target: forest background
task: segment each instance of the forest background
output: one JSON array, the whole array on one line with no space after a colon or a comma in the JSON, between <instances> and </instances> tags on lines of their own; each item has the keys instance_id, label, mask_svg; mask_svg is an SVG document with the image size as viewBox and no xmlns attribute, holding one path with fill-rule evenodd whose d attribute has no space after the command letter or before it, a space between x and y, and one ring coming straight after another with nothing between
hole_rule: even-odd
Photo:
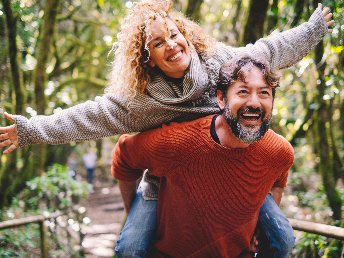
<instances>
[{"instance_id":1,"label":"forest background","mask_svg":"<svg viewBox=\"0 0 344 258\"><path fill-rule=\"evenodd\" d=\"M50 114L102 94L107 84L107 77L113 57L110 51L115 41L120 23L133 2L123 0L48 0L44 1L28 0L0 0L0 108L14 114L21 114L29 117L38 114ZM344 1L321 1L324 6L329 6L334 14L336 23L332 33L325 36L314 51L297 64L289 69L281 71L281 87L277 90L272 128L290 141L295 149L296 160L291 172L288 191L289 202L285 210L302 209L301 218L339 226L343 226L344 176L344 72L343 68L344 64ZM315 0L240 0L180 0L174 2L174 7L201 24L211 35L228 45L243 46L271 33L277 29L281 31L297 26L308 19L319 1ZM0 155L0 209L4 209L10 205L14 197L26 187L27 181L44 174L48 167L55 163L65 164L69 154L80 146L75 143L57 146L39 145L20 149L9 155ZM101 149L102 141L97 141L98 157L102 156ZM9 123L1 117L1 126Z\"/></svg>"}]
</instances>

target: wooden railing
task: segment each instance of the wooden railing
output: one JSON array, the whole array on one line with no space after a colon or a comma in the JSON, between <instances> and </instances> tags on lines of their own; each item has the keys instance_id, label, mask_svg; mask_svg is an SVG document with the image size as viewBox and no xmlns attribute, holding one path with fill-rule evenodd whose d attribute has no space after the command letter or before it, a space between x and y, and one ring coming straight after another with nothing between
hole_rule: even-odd
<instances>
[{"instance_id":1,"label":"wooden railing","mask_svg":"<svg viewBox=\"0 0 344 258\"><path fill-rule=\"evenodd\" d=\"M61 212L56 212L46 216L42 215L32 216L19 219L15 219L7 221L0 222L0 230L8 229L30 224L35 223L39 224L40 230L40 238L41 258L49 258L48 252L47 233L47 229L44 222L51 219L55 219L66 214ZM342 240L344 241L344 228L337 227L324 224L316 223L312 222L293 219L289 219L290 222L294 230L306 232L324 236L335 239ZM81 242L83 237L80 237Z\"/></svg>"},{"instance_id":2,"label":"wooden railing","mask_svg":"<svg viewBox=\"0 0 344 258\"><path fill-rule=\"evenodd\" d=\"M311 233L328 237L344 241L344 228L329 225L299 220L293 219L289 219L289 221L294 230L296 230Z\"/></svg>"},{"instance_id":3,"label":"wooden railing","mask_svg":"<svg viewBox=\"0 0 344 258\"><path fill-rule=\"evenodd\" d=\"M40 237L40 245L41 257L44 258L48 258L49 256L48 238L47 231L47 227L45 224L46 221L53 219L57 219L57 218L67 214L69 212L63 212L60 211L45 215L39 215L31 216L23 218L9 220L0 222L0 230L15 228L26 225L33 224L37 224L39 225ZM84 211L79 209L72 212L77 213L77 217L78 216L85 212ZM84 236L83 236L81 229L79 233L80 243L80 247Z\"/></svg>"}]
</instances>

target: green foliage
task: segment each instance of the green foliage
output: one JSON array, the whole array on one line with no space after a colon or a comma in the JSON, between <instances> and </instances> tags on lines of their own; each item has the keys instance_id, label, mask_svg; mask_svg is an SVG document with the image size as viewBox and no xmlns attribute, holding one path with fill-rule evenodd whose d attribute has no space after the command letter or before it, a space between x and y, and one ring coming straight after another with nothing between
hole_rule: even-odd
<instances>
[{"instance_id":1,"label":"green foliage","mask_svg":"<svg viewBox=\"0 0 344 258\"><path fill-rule=\"evenodd\" d=\"M10 229L1 231L0 238L0 257L24 257L25 254L32 254L28 257L39 256L39 229L37 224L31 224L17 229Z\"/></svg>"},{"instance_id":2,"label":"green foliage","mask_svg":"<svg viewBox=\"0 0 344 258\"><path fill-rule=\"evenodd\" d=\"M27 183L27 188L20 193L13 203L14 206L18 206L25 205L25 209L34 210L41 210L45 209L53 211L56 210L65 210L70 208L81 199L87 197L88 191L87 184L84 182L79 182L75 180L70 176L67 168L59 164L55 164L50 168L48 169L47 173L40 177L35 178Z\"/></svg>"},{"instance_id":3,"label":"green foliage","mask_svg":"<svg viewBox=\"0 0 344 258\"><path fill-rule=\"evenodd\" d=\"M298 258L340 258L343 246L343 242L338 240L331 240L323 236L308 233L304 233L296 246L294 250L293 257Z\"/></svg>"},{"instance_id":4,"label":"green foliage","mask_svg":"<svg viewBox=\"0 0 344 258\"><path fill-rule=\"evenodd\" d=\"M64 257L68 254L77 254L74 247L80 239L72 240L70 231L75 231L79 236L84 219L77 211L73 211L88 194L87 184L84 182L79 182L71 178L66 167L55 164L42 176L33 179L27 182L27 188L17 195L9 208L5 210L0 211L0 219L5 220L37 214L43 214L49 211L56 211L60 210L66 212L67 215L59 217L57 221L53 219L47 221L49 242L49 249L52 256ZM39 250L40 242L39 228L37 224L29 224L18 228L2 230L0 236L0 257L37 257L41 254Z\"/></svg>"},{"instance_id":5,"label":"green foliage","mask_svg":"<svg viewBox=\"0 0 344 258\"><path fill-rule=\"evenodd\" d=\"M301 257L310 258L320 258L324 254L324 250L327 245L328 245L327 238L322 236L317 235L308 233L304 233L303 237L300 240L298 244L295 248L296 252L296 256L294 257L298 257L303 258Z\"/></svg>"}]
</instances>

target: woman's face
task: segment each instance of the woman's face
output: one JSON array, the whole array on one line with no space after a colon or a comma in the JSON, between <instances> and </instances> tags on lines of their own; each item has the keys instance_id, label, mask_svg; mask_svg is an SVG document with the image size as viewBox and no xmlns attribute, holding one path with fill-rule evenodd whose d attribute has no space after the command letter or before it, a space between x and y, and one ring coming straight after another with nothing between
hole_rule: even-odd
<instances>
[{"instance_id":1,"label":"woman's face","mask_svg":"<svg viewBox=\"0 0 344 258\"><path fill-rule=\"evenodd\" d=\"M174 78L182 78L191 61L190 50L187 42L184 36L180 32L178 28L174 22L170 19L166 18L167 32L166 27L162 19L157 19L151 23L150 30L151 37L148 45L150 53L149 65L152 67L156 66L160 68L167 76Z\"/></svg>"}]
</instances>

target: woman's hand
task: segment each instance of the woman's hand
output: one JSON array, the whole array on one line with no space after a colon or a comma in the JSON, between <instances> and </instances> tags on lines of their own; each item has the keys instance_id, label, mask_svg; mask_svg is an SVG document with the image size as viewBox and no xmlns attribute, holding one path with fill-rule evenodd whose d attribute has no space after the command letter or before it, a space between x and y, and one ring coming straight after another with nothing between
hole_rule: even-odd
<instances>
[{"instance_id":1,"label":"woman's hand","mask_svg":"<svg viewBox=\"0 0 344 258\"><path fill-rule=\"evenodd\" d=\"M12 125L4 127L0 127L0 148L2 148L8 146L3 152L5 155L10 153L16 149L17 149L18 145L17 127L16 126L15 124ZM4 115L5 118L12 122L14 122L15 121L14 116L5 112Z\"/></svg>"},{"instance_id":2,"label":"woman's hand","mask_svg":"<svg viewBox=\"0 0 344 258\"><path fill-rule=\"evenodd\" d=\"M325 7L323 8L321 3L319 3L318 6L322 11L324 18L324 19L326 23L328 28L328 32L331 33L332 31L333 30L329 28L333 26L334 26L335 23L334 20L331 20L333 15L330 11L330 8L329 7Z\"/></svg>"}]
</instances>

